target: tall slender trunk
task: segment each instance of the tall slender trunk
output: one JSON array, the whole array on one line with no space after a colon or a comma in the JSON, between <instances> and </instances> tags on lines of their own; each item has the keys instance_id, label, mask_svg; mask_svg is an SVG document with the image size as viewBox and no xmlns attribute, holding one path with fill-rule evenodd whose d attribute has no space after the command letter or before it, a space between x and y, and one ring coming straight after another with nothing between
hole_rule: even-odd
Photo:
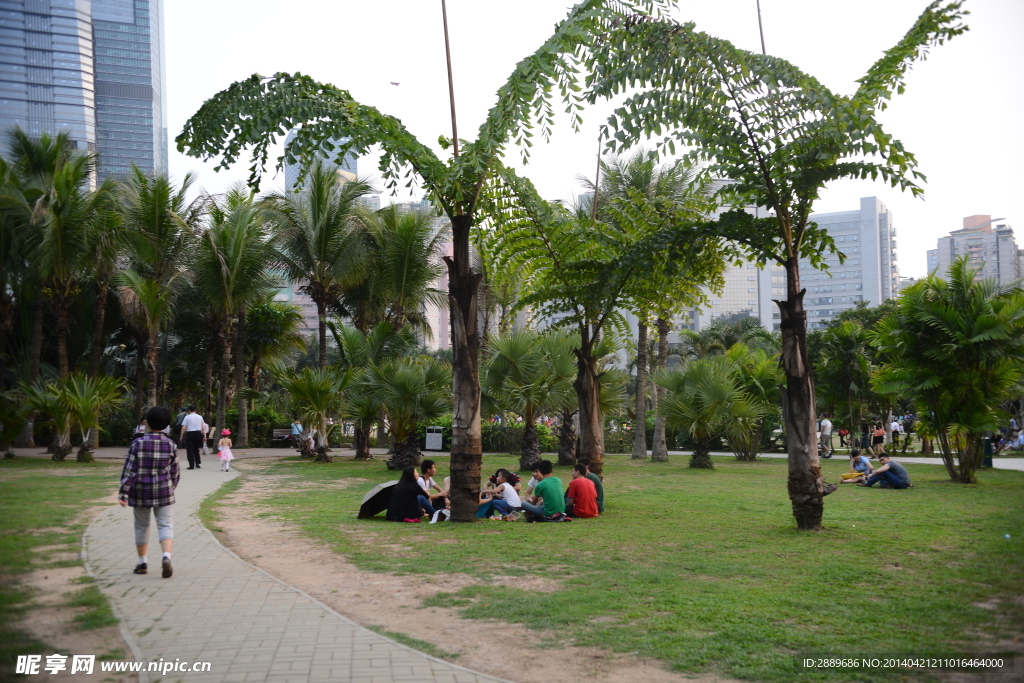
<instances>
[{"instance_id":1,"label":"tall slender trunk","mask_svg":"<svg viewBox=\"0 0 1024 683\"><path fill-rule=\"evenodd\" d=\"M56 312L56 322L58 342L58 361L59 375L61 380L65 380L69 375L69 362L67 346L67 336L69 324L69 317L68 304L63 300L57 301Z\"/></svg>"},{"instance_id":2,"label":"tall slender trunk","mask_svg":"<svg viewBox=\"0 0 1024 683\"><path fill-rule=\"evenodd\" d=\"M376 448L384 448L386 443L390 442L385 423L386 416L385 411L382 409L380 410L376 424Z\"/></svg>"},{"instance_id":3,"label":"tall slender trunk","mask_svg":"<svg viewBox=\"0 0 1024 683\"><path fill-rule=\"evenodd\" d=\"M99 377L101 359L102 359L105 318L108 294L109 280L108 276L102 276L97 284L99 289L95 315L93 339L90 364L90 374L94 377Z\"/></svg>"},{"instance_id":4,"label":"tall slender trunk","mask_svg":"<svg viewBox=\"0 0 1024 683\"><path fill-rule=\"evenodd\" d=\"M316 302L319 328L318 329L318 361L319 369L325 370L327 365L327 337L326 314L326 303L321 297L317 297Z\"/></svg>"},{"instance_id":5,"label":"tall slender trunk","mask_svg":"<svg viewBox=\"0 0 1024 683\"><path fill-rule=\"evenodd\" d=\"M44 309L44 301L41 295L37 293L33 306L33 314L30 345L30 364L28 382L33 383L38 379L40 371ZM30 414L27 418L15 446L23 448L32 448L36 446L34 439L34 414Z\"/></svg>"},{"instance_id":6,"label":"tall slender trunk","mask_svg":"<svg viewBox=\"0 0 1024 683\"><path fill-rule=\"evenodd\" d=\"M208 342L207 351L205 355L204 374L203 414L208 421L213 413L213 371L215 354L214 350L217 346L219 338L218 326L216 324L212 329Z\"/></svg>"},{"instance_id":7,"label":"tall slender trunk","mask_svg":"<svg viewBox=\"0 0 1024 683\"><path fill-rule=\"evenodd\" d=\"M664 416L658 413L657 407L666 394L667 389L656 384L653 388L653 400L656 414L652 447L652 461L668 461L668 452L666 434L666 421ZM668 347L668 338L670 327L667 315L663 313L657 320L658 338L658 344L657 367L659 371L665 371L667 367Z\"/></svg>"},{"instance_id":8,"label":"tall slender trunk","mask_svg":"<svg viewBox=\"0 0 1024 683\"><path fill-rule=\"evenodd\" d=\"M452 218L453 257L445 257L449 278L449 302L452 337L453 365L453 413L452 446L450 461L452 521L474 522L479 496L482 449L480 413L479 351L480 345L477 297L480 276L471 270L469 242L472 220L470 215L457 215Z\"/></svg>"},{"instance_id":9,"label":"tall slender trunk","mask_svg":"<svg viewBox=\"0 0 1024 683\"><path fill-rule=\"evenodd\" d=\"M577 394L579 409L578 415L580 440L578 458L585 458L589 460L589 469L600 477L603 471L604 439L602 417L600 407L600 380L597 370L597 360L593 353L593 346L597 342L589 337L589 329L585 326L581 326L581 344L579 349L573 349L577 359L577 376L573 384Z\"/></svg>"},{"instance_id":10,"label":"tall slender trunk","mask_svg":"<svg viewBox=\"0 0 1024 683\"><path fill-rule=\"evenodd\" d=\"M637 367L634 439L632 454L632 459L646 459L647 455L646 426L646 405L647 401L646 388L647 353L648 337L648 327L645 320L638 320L637 350L636 367Z\"/></svg>"},{"instance_id":11,"label":"tall slender trunk","mask_svg":"<svg viewBox=\"0 0 1024 683\"><path fill-rule=\"evenodd\" d=\"M221 361L219 375L218 402L217 402L216 425L221 430L227 428L226 419L228 396L227 390L231 375L230 369L231 355L231 329L222 330L221 341Z\"/></svg>"},{"instance_id":12,"label":"tall slender trunk","mask_svg":"<svg viewBox=\"0 0 1024 683\"><path fill-rule=\"evenodd\" d=\"M783 351L782 362L787 384L783 390L783 417L786 428L788 459L788 491L798 528L804 530L820 530L823 511L824 484L817 451L814 389L807 349L807 323L803 300L806 290L801 289L798 259L794 256L787 259L787 300L779 302Z\"/></svg>"},{"instance_id":13,"label":"tall slender trunk","mask_svg":"<svg viewBox=\"0 0 1024 683\"><path fill-rule=\"evenodd\" d=\"M235 330L235 391L239 396L235 402L238 412L237 438L234 442L237 447L242 448L248 447L249 430L247 417L248 407L248 402L239 395L244 386L245 378L245 354L244 350L245 340L245 308L243 304L239 309Z\"/></svg>"},{"instance_id":14,"label":"tall slender trunk","mask_svg":"<svg viewBox=\"0 0 1024 683\"><path fill-rule=\"evenodd\" d=\"M157 397L158 389L157 374L159 358L159 330L156 328L150 329L148 342L146 348L146 366L148 387L147 388L147 397L148 405L152 407L157 405Z\"/></svg>"},{"instance_id":15,"label":"tall slender trunk","mask_svg":"<svg viewBox=\"0 0 1024 683\"><path fill-rule=\"evenodd\" d=\"M136 334L136 342L137 348L136 353L135 372L136 376L135 381L136 385L135 390L135 414L137 418L143 416L143 410L148 407L145 404L145 362L144 358L145 346L145 339L141 334Z\"/></svg>"}]
</instances>

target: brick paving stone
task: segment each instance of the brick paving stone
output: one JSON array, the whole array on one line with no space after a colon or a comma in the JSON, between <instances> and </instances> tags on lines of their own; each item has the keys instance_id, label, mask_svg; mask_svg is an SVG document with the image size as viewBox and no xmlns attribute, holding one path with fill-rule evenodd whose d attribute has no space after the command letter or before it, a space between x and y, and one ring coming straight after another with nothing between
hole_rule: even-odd
<instances>
[{"instance_id":1,"label":"brick paving stone","mask_svg":"<svg viewBox=\"0 0 1024 683\"><path fill-rule=\"evenodd\" d=\"M82 552L87 567L113 605L134 658L141 661L211 661L211 672L187 674L189 683L291 683L331 681L358 683L502 683L501 679L473 672L415 651L361 627L311 597L248 564L223 547L199 522L196 512L201 501L238 473L223 474L214 468L183 472L174 507L175 544L173 557L174 576L167 580L160 578L160 552L155 528L151 528L149 563L157 570L144 576L131 573L136 560L131 510L113 506L96 517L85 533ZM161 675L142 671L139 683L152 683Z\"/></svg>"}]
</instances>

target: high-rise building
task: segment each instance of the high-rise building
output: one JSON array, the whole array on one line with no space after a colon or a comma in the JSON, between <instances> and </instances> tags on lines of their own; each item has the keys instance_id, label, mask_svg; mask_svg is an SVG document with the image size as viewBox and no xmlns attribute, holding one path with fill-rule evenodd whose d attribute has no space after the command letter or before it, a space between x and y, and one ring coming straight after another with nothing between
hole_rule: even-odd
<instances>
[{"instance_id":1,"label":"high-rise building","mask_svg":"<svg viewBox=\"0 0 1024 683\"><path fill-rule=\"evenodd\" d=\"M927 250L927 273L930 275L934 273L939 267L939 262L938 249Z\"/></svg>"},{"instance_id":2,"label":"high-rise building","mask_svg":"<svg viewBox=\"0 0 1024 683\"><path fill-rule=\"evenodd\" d=\"M19 126L32 136L67 131L78 149L96 151L99 155L98 178L126 173L133 163L144 171L167 172L166 94L164 73L162 0L0 0L0 128Z\"/></svg>"},{"instance_id":3,"label":"high-rise building","mask_svg":"<svg viewBox=\"0 0 1024 683\"><path fill-rule=\"evenodd\" d=\"M967 255L979 278L992 278L1005 285L1020 278L1022 274L1021 252L1017 245L1012 227L1007 224L995 223L1006 219L993 219L988 215L975 215L963 218L963 228L938 239L937 255L938 259L937 274L943 278L947 278L950 265L959 257Z\"/></svg>"},{"instance_id":4,"label":"high-rise building","mask_svg":"<svg viewBox=\"0 0 1024 683\"><path fill-rule=\"evenodd\" d=\"M98 176L100 180L111 175L126 175L134 165L147 172L168 173L168 139L163 30L163 0L92 0L92 25L95 72L96 124L97 150L99 154Z\"/></svg>"},{"instance_id":5,"label":"high-rise building","mask_svg":"<svg viewBox=\"0 0 1024 683\"><path fill-rule=\"evenodd\" d=\"M349 173L353 177L358 176L358 159L352 152L348 152L342 157L337 154L332 155L322 154L322 158L336 166L342 171ZM301 163L284 163L285 191L294 191L299 188L298 184L301 167ZM296 132L293 128L288 134L285 141L286 146L292 142L296 136ZM347 138L332 140L332 144L338 145L348 142Z\"/></svg>"},{"instance_id":6,"label":"high-rise building","mask_svg":"<svg viewBox=\"0 0 1024 683\"><path fill-rule=\"evenodd\" d=\"M801 284L807 291L804 301L809 328L821 327L841 311L855 306L858 301L864 300L873 305L898 296L900 279L896 259L896 233L893 223L893 215L877 197L860 198L860 208L849 211L814 214L809 219L828 232L846 258L842 265L836 255L827 258L829 271L820 271L813 268L807 259L800 260ZM721 294L709 293L710 305L692 313L684 325L698 331L719 320L730 322L746 317L758 317L768 330L778 329L780 321L778 307L772 300L786 297L786 274L781 265L770 263L760 270L752 261L740 265L726 267L725 284Z\"/></svg>"},{"instance_id":7,"label":"high-rise building","mask_svg":"<svg viewBox=\"0 0 1024 683\"><path fill-rule=\"evenodd\" d=\"M88 0L0 0L0 125L5 130L16 125L32 137L67 132L79 150L96 150L95 89L91 6Z\"/></svg>"}]
</instances>

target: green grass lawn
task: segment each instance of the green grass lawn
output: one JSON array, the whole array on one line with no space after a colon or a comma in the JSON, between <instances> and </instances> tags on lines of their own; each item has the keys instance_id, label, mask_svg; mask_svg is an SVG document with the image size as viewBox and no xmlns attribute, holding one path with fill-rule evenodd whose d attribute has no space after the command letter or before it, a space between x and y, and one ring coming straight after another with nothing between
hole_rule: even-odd
<instances>
[{"instance_id":1,"label":"green grass lawn","mask_svg":"<svg viewBox=\"0 0 1024 683\"><path fill-rule=\"evenodd\" d=\"M18 583L19 576L33 569L81 564L80 560L60 559L56 554L79 553L86 522L83 511L95 504L96 500L110 495L119 480L121 466L107 463L56 462L37 458L19 458L11 460L0 459L0 671L12 673L18 654L42 654L48 646L17 630L17 622L26 609L31 597ZM74 619L78 628L88 629L117 624L106 600L88 577L83 577L84 588L68 594L68 606L89 608ZM44 546L60 546L51 552L37 551Z\"/></svg>"},{"instance_id":2,"label":"green grass lawn","mask_svg":"<svg viewBox=\"0 0 1024 683\"><path fill-rule=\"evenodd\" d=\"M500 523L415 525L355 519L362 495L377 483L395 478L380 462L360 463L346 460L324 465L289 457L270 471L328 483L356 477L368 480L347 488L325 487L275 495L268 501L275 513L367 570L404 573L543 576L562 581L561 591L526 593L506 587L477 586L431 598L427 604L459 605L465 618L487 618L498 613L573 643L656 658L679 672L715 671L728 676L762 681L891 680L899 675L876 670L834 672L802 669L797 658L813 652L852 657L878 654L989 653L996 639L1023 635L1024 621L1017 597L1024 583L1024 472L983 471L975 487L948 482L941 466L911 465L915 488L901 492L846 485L826 499L825 530L819 533L796 532L786 492L786 461L777 458L749 464L717 457L715 471L689 470L683 456L662 464L610 456L605 467L606 513L599 519L560 524ZM849 466L845 460L822 461L827 480L835 480ZM514 457L485 456L485 472L516 465ZM999 598L996 611L974 604ZM441 458L437 480L446 475L447 459ZM567 485L568 467L555 470Z\"/></svg>"}]
</instances>

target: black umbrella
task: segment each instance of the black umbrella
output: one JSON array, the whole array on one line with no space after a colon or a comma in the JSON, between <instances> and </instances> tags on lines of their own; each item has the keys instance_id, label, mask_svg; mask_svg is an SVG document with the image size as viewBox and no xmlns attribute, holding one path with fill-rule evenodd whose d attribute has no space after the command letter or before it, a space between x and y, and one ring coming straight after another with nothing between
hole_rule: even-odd
<instances>
[{"instance_id":1,"label":"black umbrella","mask_svg":"<svg viewBox=\"0 0 1024 683\"><path fill-rule=\"evenodd\" d=\"M373 517L388 508L393 487L397 484L399 480L393 480L376 486L364 496L357 519L365 519Z\"/></svg>"}]
</instances>

